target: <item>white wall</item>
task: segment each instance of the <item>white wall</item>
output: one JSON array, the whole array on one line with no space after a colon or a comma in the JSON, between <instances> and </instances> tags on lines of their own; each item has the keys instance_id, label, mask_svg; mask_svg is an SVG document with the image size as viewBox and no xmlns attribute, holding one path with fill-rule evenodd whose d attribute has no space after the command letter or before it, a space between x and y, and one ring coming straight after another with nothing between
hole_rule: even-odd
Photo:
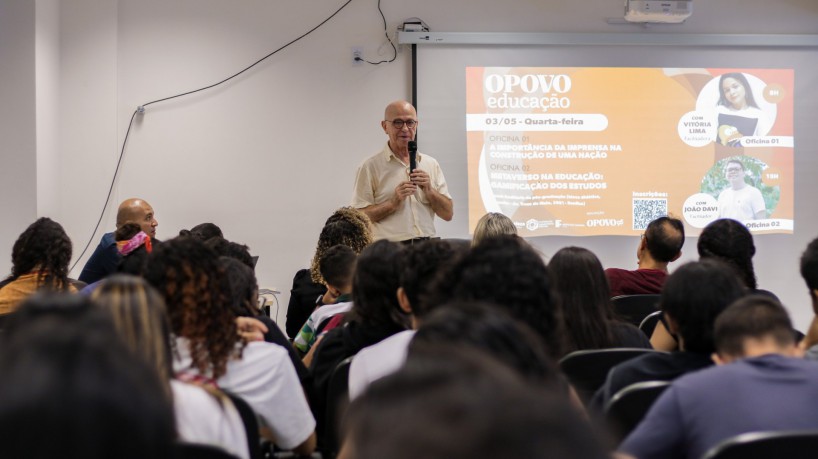
<instances>
[{"instance_id":1,"label":"white wall","mask_svg":"<svg viewBox=\"0 0 818 459\"><path fill-rule=\"evenodd\" d=\"M369 60L390 57L391 49L385 45L377 0L355 0L322 28L229 83L202 93L149 106L132 127L118 181L100 232L95 235L89 253L103 232L113 229L112 209L124 198L138 196L149 200L157 212L159 238L171 238L180 230L208 220L220 225L229 239L248 244L260 258L257 271L261 285L282 289L284 306L294 271L307 265L323 221L336 208L348 203L355 170L360 161L380 148L384 138L378 124L385 103L410 96L409 52L403 48L394 64L356 67L351 61L351 46L362 46ZM0 0L0 93L21 108L14 113L0 112L1 201L7 217L0 224L0 247L0 272L7 272L10 243L38 212L48 211L67 228L79 255L98 220L130 117L140 104L212 84L234 73L313 27L343 4L339 1L249 0L238 2L222 0L63 0L47 8L37 23L48 33L43 40L52 46L38 49L38 88L42 88L39 108L58 112L56 120L41 112L34 121L34 10L26 0ZM512 2L481 0L382 2L391 34L403 19L418 16L437 31L594 32L640 32L641 26L605 24L606 17L622 17L622 2L617 0L519 0ZM645 33L816 33L818 2L810 0L694 2L694 16L681 26L654 27ZM465 195L457 197L455 222L440 227L445 236L465 236ZM631 249L617 248L605 264L632 265ZM784 299L801 312L806 306L806 293ZM35 171L33 147L36 125L41 163ZM796 276L792 278L793 293L803 291ZM466 171L444 171L454 180ZM34 183L38 175L42 179L35 199ZM58 14L58 25L47 19L47 14ZM802 327L808 313L796 312ZM452 152L429 152L441 159ZM758 258L773 257L760 248ZM88 253L73 272L77 276ZM7 66L10 57L22 65ZM54 65L58 65L58 84L54 79Z\"/></svg>"},{"instance_id":2,"label":"white wall","mask_svg":"<svg viewBox=\"0 0 818 459\"><path fill-rule=\"evenodd\" d=\"M2 0L0 4L0 102L0 177L0 244L0 277L5 277L11 266L10 260L13 241L37 216L35 105L35 3L28 0Z\"/></svg>"}]
</instances>

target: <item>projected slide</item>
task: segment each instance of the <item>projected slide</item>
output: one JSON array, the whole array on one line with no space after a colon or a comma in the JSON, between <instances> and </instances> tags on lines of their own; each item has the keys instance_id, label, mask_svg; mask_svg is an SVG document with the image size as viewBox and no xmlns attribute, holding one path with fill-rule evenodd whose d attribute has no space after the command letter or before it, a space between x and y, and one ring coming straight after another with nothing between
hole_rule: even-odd
<instances>
[{"instance_id":1,"label":"projected slide","mask_svg":"<svg viewBox=\"0 0 818 459\"><path fill-rule=\"evenodd\" d=\"M639 235L653 218L668 214L683 220L691 236L716 218L727 217L742 221L754 233L792 233L794 221L793 142L794 71L790 69L470 67L466 68L466 111L470 231L485 212L502 212L513 220L522 236L561 235Z\"/></svg>"}]
</instances>

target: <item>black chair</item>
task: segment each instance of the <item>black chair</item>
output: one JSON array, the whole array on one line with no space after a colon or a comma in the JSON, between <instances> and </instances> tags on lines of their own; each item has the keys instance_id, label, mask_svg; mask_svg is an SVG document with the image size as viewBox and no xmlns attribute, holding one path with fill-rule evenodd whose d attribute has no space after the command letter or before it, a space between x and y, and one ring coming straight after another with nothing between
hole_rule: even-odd
<instances>
[{"instance_id":1,"label":"black chair","mask_svg":"<svg viewBox=\"0 0 818 459\"><path fill-rule=\"evenodd\" d=\"M175 459L238 459L237 457L220 448L210 445L181 442L177 442L174 446L174 455Z\"/></svg>"},{"instance_id":2,"label":"black chair","mask_svg":"<svg viewBox=\"0 0 818 459\"><path fill-rule=\"evenodd\" d=\"M633 358L647 353L660 352L651 349L633 348L612 348L608 349L584 350L571 352L559 361L559 367L581 399L586 405L605 381L609 370L616 365Z\"/></svg>"},{"instance_id":3,"label":"black chair","mask_svg":"<svg viewBox=\"0 0 818 459\"><path fill-rule=\"evenodd\" d=\"M224 392L232 402L239 414L244 425L247 437L248 447L250 454L250 459L263 459L264 456L260 436L260 430L257 416L254 410L245 400L238 396L228 392Z\"/></svg>"},{"instance_id":4,"label":"black chair","mask_svg":"<svg viewBox=\"0 0 818 459\"><path fill-rule=\"evenodd\" d=\"M670 381L646 381L629 385L615 394L605 407L605 418L610 430L617 442L621 442L641 421L654 402L671 383Z\"/></svg>"},{"instance_id":5,"label":"black chair","mask_svg":"<svg viewBox=\"0 0 818 459\"><path fill-rule=\"evenodd\" d=\"M643 295L622 295L611 298L614 310L619 318L638 327L644 318L653 312L657 311L660 298L660 294L645 294Z\"/></svg>"},{"instance_id":6,"label":"black chair","mask_svg":"<svg viewBox=\"0 0 818 459\"><path fill-rule=\"evenodd\" d=\"M818 449L818 430L808 431L785 431L755 432L743 434L725 440L707 451L702 459L762 459L776 458L799 459L812 459L816 457Z\"/></svg>"},{"instance_id":7,"label":"black chair","mask_svg":"<svg viewBox=\"0 0 818 459\"><path fill-rule=\"evenodd\" d=\"M335 368L330 378L328 386L326 414L325 420L326 426L324 430L324 441L322 447L322 456L326 459L332 459L337 455L340 444L339 437L339 427L342 416L348 405L350 400L348 386L348 380L350 367L353 356L342 360Z\"/></svg>"},{"instance_id":8,"label":"black chair","mask_svg":"<svg viewBox=\"0 0 818 459\"><path fill-rule=\"evenodd\" d=\"M663 311L655 311L644 318L639 325L639 329L649 338L651 337L656 326L662 318Z\"/></svg>"}]
</instances>

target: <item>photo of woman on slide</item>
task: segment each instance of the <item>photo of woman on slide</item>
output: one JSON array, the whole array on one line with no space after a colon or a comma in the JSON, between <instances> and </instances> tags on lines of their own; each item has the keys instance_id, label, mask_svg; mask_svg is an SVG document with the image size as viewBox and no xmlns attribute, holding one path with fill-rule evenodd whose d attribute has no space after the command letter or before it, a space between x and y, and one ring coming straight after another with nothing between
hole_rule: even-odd
<instances>
[{"instance_id":1,"label":"photo of woman on slide","mask_svg":"<svg viewBox=\"0 0 818 459\"><path fill-rule=\"evenodd\" d=\"M771 126L768 117L759 107L755 100L752 88L746 77L742 72L724 73L720 78L718 87L719 91L719 97L716 109L718 120L717 141L724 145L733 146L740 146L739 139L745 136L764 136L769 133Z\"/></svg>"}]
</instances>

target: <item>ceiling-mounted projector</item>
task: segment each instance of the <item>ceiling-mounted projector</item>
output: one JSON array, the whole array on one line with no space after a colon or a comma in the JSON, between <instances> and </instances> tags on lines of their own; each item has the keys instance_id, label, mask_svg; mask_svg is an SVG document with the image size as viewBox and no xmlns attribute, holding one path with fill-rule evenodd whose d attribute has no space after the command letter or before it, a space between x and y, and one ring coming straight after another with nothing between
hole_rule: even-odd
<instances>
[{"instance_id":1,"label":"ceiling-mounted projector","mask_svg":"<svg viewBox=\"0 0 818 459\"><path fill-rule=\"evenodd\" d=\"M646 23L680 23L692 15L692 0L674 0L670 1L654 0L625 0L625 14L624 19L629 22Z\"/></svg>"}]
</instances>

